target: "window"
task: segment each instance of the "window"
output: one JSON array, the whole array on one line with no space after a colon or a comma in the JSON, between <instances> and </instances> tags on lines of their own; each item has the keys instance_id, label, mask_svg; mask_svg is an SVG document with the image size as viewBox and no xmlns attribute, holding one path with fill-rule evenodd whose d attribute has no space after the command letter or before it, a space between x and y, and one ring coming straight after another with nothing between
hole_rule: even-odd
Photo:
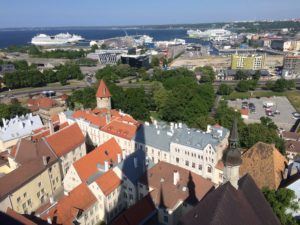
<instances>
[{"instance_id":1,"label":"window","mask_svg":"<svg viewBox=\"0 0 300 225\"><path fill-rule=\"evenodd\" d=\"M22 204L22 206L23 210L26 209L26 202Z\"/></svg>"},{"instance_id":2,"label":"window","mask_svg":"<svg viewBox=\"0 0 300 225\"><path fill-rule=\"evenodd\" d=\"M195 168L195 163L192 163L192 168Z\"/></svg>"},{"instance_id":3,"label":"window","mask_svg":"<svg viewBox=\"0 0 300 225\"><path fill-rule=\"evenodd\" d=\"M131 200L133 200L133 195L131 193L129 196L130 201Z\"/></svg>"},{"instance_id":4,"label":"window","mask_svg":"<svg viewBox=\"0 0 300 225\"><path fill-rule=\"evenodd\" d=\"M27 204L30 205L31 205L31 199L28 199Z\"/></svg>"},{"instance_id":5,"label":"window","mask_svg":"<svg viewBox=\"0 0 300 225\"><path fill-rule=\"evenodd\" d=\"M27 194L26 191L23 195L25 199L27 195Z\"/></svg>"},{"instance_id":6,"label":"window","mask_svg":"<svg viewBox=\"0 0 300 225\"><path fill-rule=\"evenodd\" d=\"M200 169L198 170L202 170L202 165L200 163L198 168Z\"/></svg>"},{"instance_id":7,"label":"window","mask_svg":"<svg viewBox=\"0 0 300 225\"><path fill-rule=\"evenodd\" d=\"M180 158L176 157L176 163L179 163L179 159Z\"/></svg>"},{"instance_id":8,"label":"window","mask_svg":"<svg viewBox=\"0 0 300 225\"><path fill-rule=\"evenodd\" d=\"M141 200L143 198L143 194L141 192L140 197Z\"/></svg>"},{"instance_id":9,"label":"window","mask_svg":"<svg viewBox=\"0 0 300 225\"><path fill-rule=\"evenodd\" d=\"M38 185L38 187L41 187L41 182L39 182Z\"/></svg>"},{"instance_id":10,"label":"window","mask_svg":"<svg viewBox=\"0 0 300 225\"><path fill-rule=\"evenodd\" d=\"M164 223L168 223L168 216L164 216L164 220L163 218Z\"/></svg>"},{"instance_id":11,"label":"window","mask_svg":"<svg viewBox=\"0 0 300 225\"><path fill-rule=\"evenodd\" d=\"M143 188L143 185L141 184L138 185L140 186L138 187Z\"/></svg>"},{"instance_id":12,"label":"window","mask_svg":"<svg viewBox=\"0 0 300 225\"><path fill-rule=\"evenodd\" d=\"M41 189L41 193L44 194L44 189L45 188Z\"/></svg>"},{"instance_id":13,"label":"window","mask_svg":"<svg viewBox=\"0 0 300 225\"><path fill-rule=\"evenodd\" d=\"M37 196L39 199L40 195L40 192L37 192Z\"/></svg>"},{"instance_id":14,"label":"window","mask_svg":"<svg viewBox=\"0 0 300 225\"><path fill-rule=\"evenodd\" d=\"M186 160L185 163L186 166L189 166L189 161Z\"/></svg>"},{"instance_id":15,"label":"window","mask_svg":"<svg viewBox=\"0 0 300 225\"><path fill-rule=\"evenodd\" d=\"M208 166L207 171L209 173L213 172L212 171L212 170L211 166Z\"/></svg>"}]
</instances>

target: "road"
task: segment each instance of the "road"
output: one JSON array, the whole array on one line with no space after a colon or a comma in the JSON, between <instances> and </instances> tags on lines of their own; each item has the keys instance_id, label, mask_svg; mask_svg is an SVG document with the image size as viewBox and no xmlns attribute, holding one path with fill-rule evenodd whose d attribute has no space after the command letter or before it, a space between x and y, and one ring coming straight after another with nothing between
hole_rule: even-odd
<instances>
[{"instance_id":1,"label":"road","mask_svg":"<svg viewBox=\"0 0 300 225\"><path fill-rule=\"evenodd\" d=\"M43 91L47 91L52 90L58 92L63 92L71 90L81 89L86 87L89 85L85 83L86 84L68 86L56 87L49 87L33 88L29 90L19 90L5 91L0 93L0 99L3 100L4 98L21 97L42 93Z\"/></svg>"}]
</instances>

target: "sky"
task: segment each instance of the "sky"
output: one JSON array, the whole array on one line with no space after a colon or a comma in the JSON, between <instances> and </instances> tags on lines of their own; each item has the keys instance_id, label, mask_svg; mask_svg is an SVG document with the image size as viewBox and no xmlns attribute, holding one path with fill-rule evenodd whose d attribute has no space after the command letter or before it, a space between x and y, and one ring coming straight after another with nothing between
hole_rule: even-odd
<instances>
[{"instance_id":1,"label":"sky","mask_svg":"<svg viewBox=\"0 0 300 225\"><path fill-rule=\"evenodd\" d=\"M249 20L300 18L300 0L212 0L214 1L206 0L139 0L0 0L0 28L17 27L38 27L71 26L107 26L130 25L174 24L216 22L223 22Z\"/></svg>"}]
</instances>

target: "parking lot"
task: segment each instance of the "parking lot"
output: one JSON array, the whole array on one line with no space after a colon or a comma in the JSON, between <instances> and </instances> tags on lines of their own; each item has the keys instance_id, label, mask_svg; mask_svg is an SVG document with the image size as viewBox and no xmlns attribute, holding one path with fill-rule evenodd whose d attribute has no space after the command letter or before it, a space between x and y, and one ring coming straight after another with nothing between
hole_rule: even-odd
<instances>
[{"instance_id":1,"label":"parking lot","mask_svg":"<svg viewBox=\"0 0 300 225\"><path fill-rule=\"evenodd\" d=\"M235 109L241 109L242 105L242 101L243 102L253 103L255 106L255 112L252 113L251 114L249 110L249 118L243 120L247 123L251 123L260 122L260 118L263 116L267 117L265 109L264 104L265 103L273 103L273 106L269 109L274 112L277 110L281 114L276 114L272 116L269 116L279 128L282 128L286 130L290 130L293 125L295 124L296 120L291 113L296 112L295 108L294 108L286 97L278 97L274 96L269 98L265 97L259 98L243 99L239 99L231 101L229 99L228 104L229 106Z\"/></svg>"}]
</instances>

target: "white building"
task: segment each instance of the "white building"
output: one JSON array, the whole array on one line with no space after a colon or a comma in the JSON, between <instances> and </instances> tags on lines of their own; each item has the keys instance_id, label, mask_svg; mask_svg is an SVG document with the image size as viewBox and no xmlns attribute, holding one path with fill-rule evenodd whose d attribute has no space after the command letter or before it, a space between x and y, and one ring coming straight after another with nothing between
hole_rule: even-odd
<instances>
[{"instance_id":1,"label":"white building","mask_svg":"<svg viewBox=\"0 0 300 225\"><path fill-rule=\"evenodd\" d=\"M2 118L3 124L3 125L0 129L0 152L2 152L6 150L16 144L18 140L24 137L30 136L33 130L35 130L43 127L43 123L38 115L34 116L30 113L25 115L20 116L16 116L16 117L9 120Z\"/></svg>"},{"instance_id":2,"label":"white building","mask_svg":"<svg viewBox=\"0 0 300 225\"><path fill-rule=\"evenodd\" d=\"M222 171L215 168L218 167L224 151L228 145L228 141L229 131L226 129L219 126L209 126L206 132L194 129L190 129L184 124L177 124L171 123L171 127L164 123L158 123L152 124L146 123L140 127L135 137L136 149L140 149L144 150L146 154L154 163L158 163L160 161L164 161L182 167L211 180L216 184L222 183L223 181Z\"/></svg>"}]
</instances>

